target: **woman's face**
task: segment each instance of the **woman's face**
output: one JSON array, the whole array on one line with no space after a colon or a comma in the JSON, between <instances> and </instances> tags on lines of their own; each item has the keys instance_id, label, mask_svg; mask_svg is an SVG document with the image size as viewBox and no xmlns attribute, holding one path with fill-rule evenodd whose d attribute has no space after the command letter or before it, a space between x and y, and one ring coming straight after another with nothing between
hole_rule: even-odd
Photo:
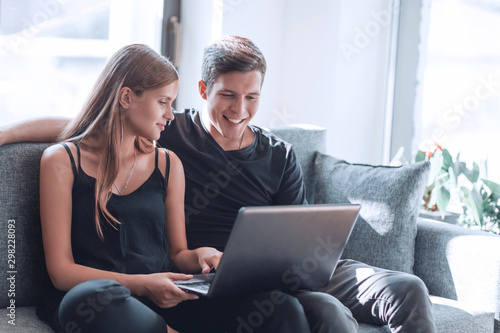
<instances>
[{"instance_id":1,"label":"woman's face","mask_svg":"<svg viewBox=\"0 0 500 333\"><path fill-rule=\"evenodd\" d=\"M165 86L143 92L140 96L130 91L129 94L129 103L124 113L125 131L130 131L132 135L140 136L150 140L155 140L159 139L161 131L165 129L166 123L174 119L172 108L172 103L177 96L178 84L178 80Z\"/></svg>"}]
</instances>

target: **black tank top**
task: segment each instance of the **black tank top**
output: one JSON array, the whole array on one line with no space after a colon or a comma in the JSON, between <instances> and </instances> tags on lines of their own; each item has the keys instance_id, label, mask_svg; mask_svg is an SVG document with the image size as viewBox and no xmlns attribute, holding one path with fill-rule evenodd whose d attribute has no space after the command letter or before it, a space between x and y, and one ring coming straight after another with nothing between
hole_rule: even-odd
<instances>
[{"instance_id":1,"label":"black tank top","mask_svg":"<svg viewBox=\"0 0 500 333\"><path fill-rule=\"evenodd\" d=\"M62 143L69 155L74 174L74 183L72 193L72 225L71 232L72 250L75 263L99 269L129 274L142 274L173 271L173 263L168 255L169 247L166 233L165 218L165 201L170 162L167 149L165 150L167 161L166 180L158 167L158 147L155 152L155 169L147 180L136 190L126 195L120 195L112 194L107 204L108 211L121 223L112 227L101 215L101 223L104 239L99 238L95 225L95 179L84 172L80 162L80 150L77 144L78 166L76 165L72 154L67 144Z\"/></svg>"},{"instance_id":2,"label":"black tank top","mask_svg":"<svg viewBox=\"0 0 500 333\"><path fill-rule=\"evenodd\" d=\"M108 211L121 223L114 228L101 218L104 239L100 239L96 231L94 214L95 186L96 179L85 173L81 167L80 150L76 142L78 165L76 165L72 154L66 143L62 143L69 155L74 175L74 182L72 192L72 224L71 231L72 251L75 263L104 270L130 274L142 274L175 271L175 267L168 255L169 247L166 233L165 218L165 201L170 165L169 155L166 149L166 180L158 167L158 148L155 153L155 169L147 180L138 189L127 195L117 195L113 194L107 204ZM66 292L58 290L52 284L47 290L36 310L38 317L49 325L57 332L62 330L57 319L59 305Z\"/></svg>"}]
</instances>

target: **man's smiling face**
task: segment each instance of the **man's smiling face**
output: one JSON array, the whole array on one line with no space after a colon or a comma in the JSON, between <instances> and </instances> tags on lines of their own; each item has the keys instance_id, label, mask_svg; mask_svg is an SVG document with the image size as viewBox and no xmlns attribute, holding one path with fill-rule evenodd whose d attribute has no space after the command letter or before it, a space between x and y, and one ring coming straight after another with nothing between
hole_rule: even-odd
<instances>
[{"instance_id":1,"label":"man's smiling face","mask_svg":"<svg viewBox=\"0 0 500 333\"><path fill-rule=\"evenodd\" d=\"M200 95L207 100L207 106L208 116L210 121L207 128L214 139L225 149L235 146L237 148L246 127L258 110L262 79L260 71L256 70L244 73L235 71L219 75L208 91L203 81L199 82Z\"/></svg>"}]
</instances>

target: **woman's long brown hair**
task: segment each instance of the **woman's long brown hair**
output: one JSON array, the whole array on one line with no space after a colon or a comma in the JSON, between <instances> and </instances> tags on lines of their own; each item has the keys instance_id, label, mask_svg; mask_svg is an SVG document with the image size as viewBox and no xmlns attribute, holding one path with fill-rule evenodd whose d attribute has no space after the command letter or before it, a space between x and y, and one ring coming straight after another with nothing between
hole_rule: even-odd
<instances>
[{"instance_id":1,"label":"woman's long brown hair","mask_svg":"<svg viewBox=\"0 0 500 333\"><path fill-rule=\"evenodd\" d=\"M112 56L101 73L88 99L77 116L63 131L59 138L60 141L76 142L95 137L102 138L100 147L98 147L102 152L96 177L95 194L95 223L97 232L100 238L104 238L100 219L100 213L112 227L116 228L115 224L120 222L111 215L106 206L111 196L112 187L118 173L118 146L123 136L123 118L119 102L119 93L121 88L128 87L139 97L143 92L165 86L178 80L178 73L172 64L164 57L160 55L146 45L134 44L123 47ZM147 152L154 148L154 143L144 138L136 138L135 143L136 148L143 152Z\"/></svg>"}]
</instances>

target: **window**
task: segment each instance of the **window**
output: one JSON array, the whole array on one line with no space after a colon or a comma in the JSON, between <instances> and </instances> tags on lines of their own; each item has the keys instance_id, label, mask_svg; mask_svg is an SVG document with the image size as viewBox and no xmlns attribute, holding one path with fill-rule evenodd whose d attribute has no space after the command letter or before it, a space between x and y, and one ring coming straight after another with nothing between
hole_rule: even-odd
<instances>
[{"instance_id":1,"label":"window","mask_svg":"<svg viewBox=\"0 0 500 333\"><path fill-rule=\"evenodd\" d=\"M96 79L111 54L124 45L136 42L147 44L156 50L160 51L163 0L148 1L148 6L140 5L140 1L98 0L72 1L64 0L7 0L0 3L0 78L0 125L39 116L60 115L72 117L80 110Z\"/></svg>"},{"instance_id":2,"label":"window","mask_svg":"<svg viewBox=\"0 0 500 333\"><path fill-rule=\"evenodd\" d=\"M421 131L416 133L417 140L421 148L427 149L435 142L449 150L454 158L459 152L462 160L469 163L478 162L483 177L500 182L500 155L498 151L500 116L500 7L499 1L479 0L431 0L429 25L426 50L421 56L425 65L423 75L421 116L416 118L420 123Z\"/></svg>"}]
</instances>

